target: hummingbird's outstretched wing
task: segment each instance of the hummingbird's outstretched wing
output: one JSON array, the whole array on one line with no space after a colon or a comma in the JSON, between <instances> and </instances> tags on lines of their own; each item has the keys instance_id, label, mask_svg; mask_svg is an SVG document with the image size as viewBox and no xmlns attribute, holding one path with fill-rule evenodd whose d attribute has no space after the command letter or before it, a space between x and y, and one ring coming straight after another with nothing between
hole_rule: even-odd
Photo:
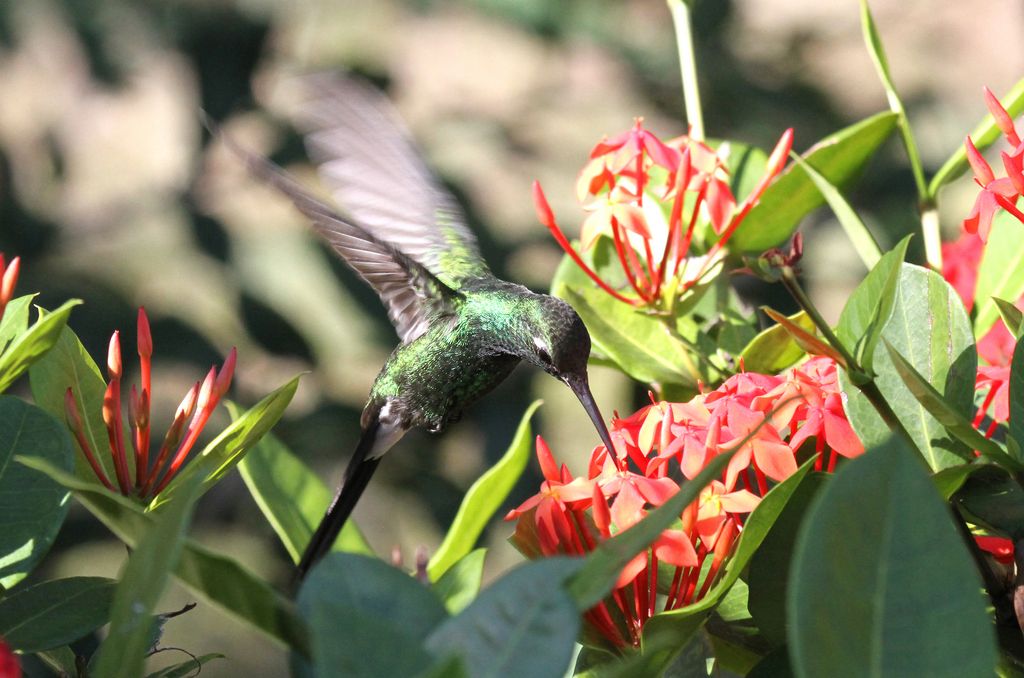
<instances>
[{"instance_id":1,"label":"hummingbird's outstretched wing","mask_svg":"<svg viewBox=\"0 0 1024 678\"><path fill-rule=\"evenodd\" d=\"M348 265L378 293L403 344L411 342L425 332L430 322L446 315L452 315L462 295L450 288L424 267L392 246L339 216L331 208L315 198L292 179L277 165L238 146L226 135L221 135L226 144L244 160L252 173L285 194L314 225L319 235L330 244Z\"/></svg>"},{"instance_id":2,"label":"hummingbird's outstretched wing","mask_svg":"<svg viewBox=\"0 0 1024 678\"><path fill-rule=\"evenodd\" d=\"M476 241L457 202L425 165L397 114L383 94L368 83L341 75L325 73L307 76L300 80L305 99L296 112L295 124L305 135L307 151L318 167L321 178L345 212L380 240L387 242L421 264L455 290L465 278L489 275L489 269L479 253Z\"/></svg>"}]
</instances>

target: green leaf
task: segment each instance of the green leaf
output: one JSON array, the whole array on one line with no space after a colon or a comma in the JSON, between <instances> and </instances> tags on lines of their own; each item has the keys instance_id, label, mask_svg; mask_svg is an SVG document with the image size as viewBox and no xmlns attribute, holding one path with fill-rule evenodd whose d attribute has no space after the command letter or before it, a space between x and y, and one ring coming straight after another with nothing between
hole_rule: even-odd
<instances>
[{"instance_id":1,"label":"green leaf","mask_svg":"<svg viewBox=\"0 0 1024 678\"><path fill-rule=\"evenodd\" d=\"M78 672L76 664L76 654L67 646L62 646L51 650L39 652L34 655L38 660L53 671L57 676L76 676Z\"/></svg>"},{"instance_id":2,"label":"green leaf","mask_svg":"<svg viewBox=\"0 0 1024 678\"><path fill-rule=\"evenodd\" d=\"M200 494L205 493L234 467L252 446L256 444L279 420L295 393L300 377L297 376L265 397L257 404L238 417L180 472L151 502L151 508L156 508L168 501L181 486L197 475L203 478Z\"/></svg>"},{"instance_id":3,"label":"green leaf","mask_svg":"<svg viewBox=\"0 0 1024 678\"><path fill-rule=\"evenodd\" d=\"M993 297L1016 301L1024 294L1024 247L1020 247L1024 239L1024 225L1002 210L993 220L992 228L977 271L978 276L975 289L976 315L974 326L975 337L981 339L999 318L999 308Z\"/></svg>"},{"instance_id":4,"label":"green leaf","mask_svg":"<svg viewBox=\"0 0 1024 678\"><path fill-rule=\"evenodd\" d=\"M993 301L997 307L1001 318L1013 336L1018 339L1024 334L1024 313L1010 302L997 297L992 297Z\"/></svg>"},{"instance_id":5,"label":"green leaf","mask_svg":"<svg viewBox=\"0 0 1024 678\"><path fill-rule=\"evenodd\" d=\"M190 540L186 540L182 554L175 571L175 577L189 589L277 641L304 653L308 651L305 633L295 614L292 604L262 580L230 558L216 554ZM19 457L21 464L45 474L73 492L77 500L128 546L134 547L153 529L154 519L133 501L111 492L97 483L81 479L38 459Z\"/></svg>"},{"instance_id":6,"label":"green leaf","mask_svg":"<svg viewBox=\"0 0 1024 678\"><path fill-rule=\"evenodd\" d=\"M777 323L792 339L802 351L810 355L825 356L832 359L841 366L846 366L846 361L842 355L825 341L816 336L814 326L809 330L790 320L785 316L767 306L762 306L761 311Z\"/></svg>"},{"instance_id":7,"label":"green leaf","mask_svg":"<svg viewBox=\"0 0 1024 678\"><path fill-rule=\"evenodd\" d=\"M36 295L32 294L15 298L8 302L0 319L0 354L4 351L6 347L13 339L27 330L28 326L30 305Z\"/></svg>"},{"instance_id":8,"label":"green leaf","mask_svg":"<svg viewBox=\"0 0 1024 678\"><path fill-rule=\"evenodd\" d=\"M149 674L146 678L194 678L199 675L202 666L215 659L224 659L225 655L217 653L209 653L154 672Z\"/></svg>"},{"instance_id":9,"label":"green leaf","mask_svg":"<svg viewBox=\"0 0 1024 678\"><path fill-rule=\"evenodd\" d=\"M970 449L977 450L990 460L1013 470L1023 469L1022 460L1010 458L997 443L985 437L971 425L970 421L946 401L943 396L901 355L886 341L886 348L899 376L924 409L933 417L953 436L964 445L948 448L967 462L974 461L974 456Z\"/></svg>"},{"instance_id":10,"label":"green leaf","mask_svg":"<svg viewBox=\"0 0 1024 678\"><path fill-rule=\"evenodd\" d=\"M40 309L40 318L26 331L15 337L0 356L0 392L4 391L23 373L34 363L47 353L57 342L73 308L83 302L79 300L70 300L51 313L45 313Z\"/></svg>"},{"instance_id":11,"label":"green leaf","mask_svg":"<svg viewBox=\"0 0 1024 678\"><path fill-rule=\"evenodd\" d=\"M23 653L34 653L54 649L80 639L108 622L110 608L116 581L100 577L71 577L64 579L46 581L15 592L0 601L0 635L13 650Z\"/></svg>"},{"instance_id":12,"label":"green leaf","mask_svg":"<svg viewBox=\"0 0 1024 678\"><path fill-rule=\"evenodd\" d=\"M554 293L569 302L584 321L596 349L629 376L644 383L673 384L690 388L696 385L695 373L687 347L657 316L645 313L616 300L599 289L592 287L576 290L559 286Z\"/></svg>"},{"instance_id":13,"label":"green leaf","mask_svg":"<svg viewBox=\"0 0 1024 678\"><path fill-rule=\"evenodd\" d=\"M1007 536L1015 541L1024 538L1024 490L1018 481L1004 470L991 465L981 465L977 471L969 476L955 496L956 503L971 521Z\"/></svg>"},{"instance_id":14,"label":"green leaf","mask_svg":"<svg viewBox=\"0 0 1024 678\"><path fill-rule=\"evenodd\" d=\"M530 419L542 402L537 399L528 407L521 420L511 443L504 455L470 487L442 543L428 564L428 571L431 581L437 581L449 568L472 550L486 525L503 503L525 469L529 460L532 441Z\"/></svg>"},{"instance_id":15,"label":"green leaf","mask_svg":"<svg viewBox=\"0 0 1024 678\"><path fill-rule=\"evenodd\" d=\"M968 163L964 146L961 142L957 147L956 151L948 158L932 179L928 188L929 193L933 198L942 187L962 175L968 169ZM986 115L978 124L970 134L971 139L979 150L984 150L1002 135L991 115ZM1002 105L1012 117L1019 115L1024 109L1024 79L1020 79L1013 87L1001 100Z\"/></svg>"},{"instance_id":16,"label":"green leaf","mask_svg":"<svg viewBox=\"0 0 1024 678\"><path fill-rule=\"evenodd\" d=\"M791 476L770 490L748 518L737 542L733 555L725 561L717 581L700 601L686 607L656 615L650 619L644 629L642 644L644 653L648 658L649 672L661 670L672 661L684 641L704 624L708 615L724 597L739 578L786 506L806 477L814 463L812 458L806 462Z\"/></svg>"},{"instance_id":17,"label":"green leaf","mask_svg":"<svg viewBox=\"0 0 1024 678\"><path fill-rule=\"evenodd\" d=\"M943 499L948 501L964 484L971 475L990 465L975 462L947 467L933 474L932 479L933 483Z\"/></svg>"},{"instance_id":18,"label":"green leaf","mask_svg":"<svg viewBox=\"0 0 1024 678\"><path fill-rule=\"evenodd\" d=\"M992 621L986 613L981 581L947 508L919 463L897 440L844 464L813 505L798 539L788 583L789 653L797 676L977 676L994 674L997 658Z\"/></svg>"},{"instance_id":19,"label":"green leaf","mask_svg":"<svg viewBox=\"0 0 1024 678\"><path fill-rule=\"evenodd\" d=\"M580 628L580 614L572 599L561 584L582 566L580 559L546 558L520 565L487 588L460 614L445 621L427 638L426 647L439 657L455 654L461 657L467 674L475 677L494 678L505 676L521 676L561 678L569 665L574 651L574 643Z\"/></svg>"},{"instance_id":20,"label":"green leaf","mask_svg":"<svg viewBox=\"0 0 1024 678\"><path fill-rule=\"evenodd\" d=\"M880 248L870 231L838 189L801 157L795 153L791 153L792 158L810 178L818 190L828 203L858 255L868 270L874 267L881 256Z\"/></svg>"},{"instance_id":21,"label":"green leaf","mask_svg":"<svg viewBox=\"0 0 1024 678\"><path fill-rule=\"evenodd\" d=\"M954 412L972 413L977 358L969 319L957 294L937 273L905 263L899 275L898 292L891 316L879 334L937 391ZM963 442L952 435L907 386L886 347L876 346L874 354L875 384L932 469L937 470L961 463L972 452ZM889 430L873 406L862 393L851 386L849 375L840 372L840 385L847 395L846 410L852 427L866 447L876 446L888 438ZM848 308L866 300L859 295L863 282L851 298L840 320L840 329L850 327Z\"/></svg>"},{"instance_id":22,"label":"green leaf","mask_svg":"<svg viewBox=\"0 0 1024 678\"><path fill-rule=\"evenodd\" d=\"M331 499L331 493L317 475L272 434L268 433L239 461L238 469L253 498L296 564L317 526L325 514ZM334 545L333 550L374 555L372 550L353 520L348 519ZM238 408L233 404L227 404L233 418L237 417Z\"/></svg>"},{"instance_id":23,"label":"green leaf","mask_svg":"<svg viewBox=\"0 0 1024 678\"><path fill-rule=\"evenodd\" d=\"M1024 351L1021 347L1024 342L1024 338L1020 338L1016 343L1011 364L1009 391L1009 403L1010 407L1008 436L1011 443L1008 448L1017 460L1022 460L1021 454L1024 449Z\"/></svg>"},{"instance_id":24,"label":"green leaf","mask_svg":"<svg viewBox=\"0 0 1024 678\"><path fill-rule=\"evenodd\" d=\"M441 601L426 587L405 573L375 558L345 553L331 553L311 570L298 595L298 608L308 627L315 675L319 678L334 676L343 677L412 676L433 663L433 657L422 646L424 639L448 616Z\"/></svg>"},{"instance_id":25,"label":"green leaf","mask_svg":"<svg viewBox=\"0 0 1024 678\"><path fill-rule=\"evenodd\" d=\"M433 586L434 592L444 603L449 613L456 614L466 607L476 596L481 586L486 549L480 548L468 553L449 567Z\"/></svg>"},{"instance_id":26,"label":"green leaf","mask_svg":"<svg viewBox=\"0 0 1024 678\"><path fill-rule=\"evenodd\" d=\"M109 440L102 416L102 406L106 385L98 368L70 327L65 327L53 349L29 369L31 391L36 404L62 422L65 420L65 393L68 388L72 388L83 423L86 440L97 457L108 478L115 478L112 459L109 453ZM84 480L94 479L95 475L75 441L75 473ZM134 464L134 459L129 454L129 464ZM130 439L125 428L125 441Z\"/></svg>"},{"instance_id":27,"label":"green leaf","mask_svg":"<svg viewBox=\"0 0 1024 678\"><path fill-rule=\"evenodd\" d=\"M919 197L923 201L927 196L923 168L918 149L904 107L893 82L883 44L866 0L861 0L861 10L862 28L866 44L886 93L890 109L899 116L898 123L911 166Z\"/></svg>"},{"instance_id":28,"label":"green leaf","mask_svg":"<svg viewBox=\"0 0 1024 678\"><path fill-rule=\"evenodd\" d=\"M792 235L801 219L824 202L821 194L805 171L798 165L790 165L766 190L759 202L750 212L730 241L730 249L744 253L761 252L782 243ZM896 126L897 116L890 112L882 112L826 137L817 143L803 155L806 161L834 186L847 188L860 173L867 162Z\"/></svg>"},{"instance_id":29,"label":"green leaf","mask_svg":"<svg viewBox=\"0 0 1024 678\"><path fill-rule=\"evenodd\" d=\"M68 470L72 468L72 451L69 437L63 426L46 412L13 396L0 395L0 590L11 588L26 576L48 551L62 525L68 509L68 493L57 484L13 462L16 455L29 455Z\"/></svg>"},{"instance_id":30,"label":"green leaf","mask_svg":"<svg viewBox=\"0 0 1024 678\"><path fill-rule=\"evenodd\" d=\"M909 235L883 256L853 292L842 310L836 330L837 336L866 372L871 373L876 346L886 324L891 317L899 287L900 272L910 237Z\"/></svg>"},{"instance_id":31,"label":"green leaf","mask_svg":"<svg viewBox=\"0 0 1024 678\"><path fill-rule=\"evenodd\" d=\"M806 355L804 351L793 339L784 326L776 324L761 332L749 342L740 354L745 370L765 374L776 374L794 365ZM790 322L809 332L813 332L815 328L814 323L803 310L787 318Z\"/></svg>"},{"instance_id":32,"label":"green leaf","mask_svg":"<svg viewBox=\"0 0 1024 678\"><path fill-rule=\"evenodd\" d=\"M187 485L183 486L178 496L158 514L150 529L137 543L125 566L113 598L109 633L98 649L92 674L99 678L142 675L145 659L150 650L155 622L154 611L180 558L200 485L200 477L194 477Z\"/></svg>"},{"instance_id":33,"label":"green leaf","mask_svg":"<svg viewBox=\"0 0 1024 678\"><path fill-rule=\"evenodd\" d=\"M770 529L760 547L754 554L750 562L747 580L750 590L748 606L759 630L775 646L783 645L786 640L786 599L788 588L788 579L797 535L807 513L808 507L832 476L822 473L809 473L806 479L799 485Z\"/></svg>"}]
</instances>

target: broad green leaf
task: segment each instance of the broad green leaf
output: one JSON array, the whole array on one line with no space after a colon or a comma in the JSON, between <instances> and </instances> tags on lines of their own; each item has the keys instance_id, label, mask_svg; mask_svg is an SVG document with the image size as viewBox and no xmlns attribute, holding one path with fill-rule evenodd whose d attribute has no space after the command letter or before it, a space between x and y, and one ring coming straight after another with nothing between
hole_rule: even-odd
<instances>
[{"instance_id":1,"label":"broad green leaf","mask_svg":"<svg viewBox=\"0 0 1024 678\"><path fill-rule=\"evenodd\" d=\"M29 470L14 461L16 455L26 455L49 462L59 468L71 470L73 461L70 438L62 425L46 412L13 396L0 395L0 590L11 588L26 576L48 551L62 525L68 509L69 500L67 491L51 480Z\"/></svg>"},{"instance_id":2,"label":"broad green leaf","mask_svg":"<svg viewBox=\"0 0 1024 678\"><path fill-rule=\"evenodd\" d=\"M772 488L746 520L733 554L723 565L718 579L701 600L686 607L656 615L650 619L644 629L642 642L649 672L659 671L669 664L677 653L682 642L703 625L708 616L737 581L794 494L801 485L814 463L813 459L807 461L789 478Z\"/></svg>"},{"instance_id":3,"label":"broad green leaf","mask_svg":"<svg viewBox=\"0 0 1024 678\"><path fill-rule=\"evenodd\" d=\"M239 462L238 469L253 498L296 564L317 526L324 516L331 499L330 492L319 477L272 434L268 432ZM370 555L374 553L353 520L348 519L332 549ZM238 408L229 403L228 408L233 418L237 416Z\"/></svg>"},{"instance_id":4,"label":"broad green leaf","mask_svg":"<svg viewBox=\"0 0 1024 678\"><path fill-rule=\"evenodd\" d=\"M979 524L1017 541L1024 538L1024 490L1018 481L1004 470L990 465L981 467L966 479L963 485L954 497L956 504L968 515L971 522Z\"/></svg>"},{"instance_id":5,"label":"broad green leaf","mask_svg":"<svg viewBox=\"0 0 1024 678\"><path fill-rule=\"evenodd\" d=\"M194 678L200 674L201 667L210 661L217 659L222 659L226 656L218 653L209 653L154 672L149 674L146 678Z\"/></svg>"},{"instance_id":6,"label":"broad green leaf","mask_svg":"<svg viewBox=\"0 0 1024 678\"><path fill-rule=\"evenodd\" d=\"M454 654L461 658L468 675L483 678L497 678L505 676L521 676L561 678L570 664L580 626L580 614L572 599L561 584L582 566L582 560L566 558L546 558L521 565L490 585L459 615L448 619L432 632L425 646L440 658Z\"/></svg>"},{"instance_id":7,"label":"broad green leaf","mask_svg":"<svg viewBox=\"0 0 1024 678\"><path fill-rule=\"evenodd\" d=\"M36 295L32 294L15 298L8 302L0 319L0 353L2 353L8 344L16 337L26 331L28 327L30 306Z\"/></svg>"},{"instance_id":8,"label":"broad green leaf","mask_svg":"<svg viewBox=\"0 0 1024 678\"><path fill-rule=\"evenodd\" d=\"M472 551L451 565L437 581L433 586L434 593L443 601L448 612L455 615L470 604L480 590L486 551L483 547Z\"/></svg>"},{"instance_id":9,"label":"broad green leaf","mask_svg":"<svg viewBox=\"0 0 1024 678\"><path fill-rule=\"evenodd\" d=\"M998 444L984 436L972 426L969 420L959 411L947 402L908 361L886 342L886 348L899 376L924 409L941 424L950 434L963 443L963 447L949 448L961 456L964 461L969 462L974 460L974 454L970 450L975 449L988 459L1012 470L1024 469L1023 460L1010 458Z\"/></svg>"},{"instance_id":10,"label":"broad green leaf","mask_svg":"<svg viewBox=\"0 0 1024 678\"><path fill-rule=\"evenodd\" d=\"M630 377L646 383L670 384L695 387L697 373L687 347L661 319L616 300L599 289L592 287L577 290L563 287L556 289L555 294L569 302L584 321L596 349Z\"/></svg>"},{"instance_id":11,"label":"broad green leaf","mask_svg":"<svg viewBox=\"0 0 1024 678\"><path fill-rule=\"evenodd\" d=\"M938 392L953 411L963 414L972 412L977 357L970 322L957 294L936 272L904 263L899 276L898 292L891 316L882 329L881 336ZM885 346L877 345L874 352L875 384L932 469L937 470L960 463L970 455L970 449L950 432L918 399L904 381ZM889 437L889 429L867 398L850 384L849 375L840 372L840 385L847 395L846 410L852 427L867 448L878 445ZM865 300L859 295L863 282L850 300L840 320L840 330L849 318L848 308ZM857 335L848 331L846 337Z\"/></svg>"},{"instance_id":12,"label":"broad green leaf","mask_svg":"<svg viewBox=\"0 0 1024 678\"><path fill-rule=\"evenodd\" d=\"M1013 304L1003 299L997 297L993 297L993 301L997 306L999 314L1007 328L1015 338L1019 338L1024 335L1024 313Z\"/></svg>"},{"instance_id":13,"label":"broad green leaf","mask_svg":"<svg viewBox=\"0 0 1024 678\"><path fill-rule=\"evenodd\" d=\"M187 485L182 486L178 496L157 515L150 529L136 544L124 568L113 598L109 633L98 649L92 674L99 678L142 675L146 656L150 653L155 622L154 611L181 556L187 530L191 520L200 484L200 477L193 477Z\"/></svg>"},{"instance_id":14,"label":"broad green leaf","mask_svg":"<svg viewBox=\"0 0 1024 678\"><path fill-rule=\"evenodd\" d=\"M115 580L99 577L72 577L64 579L46 581L15 592L0 601L0 635L13 650L28 654L54 649L80 639L108 622L111 603L116 585Z\"/></svg>"},{"instance_id":15,"label":"broad green leaf","mask_svg":"<svg viewBox=\"0 0 1024 678\"><path fill-rule=\"evenodd\" d=\"M776 324L759 333L754 339L750 341L740 354L745 370L765 374L776 374L794 365L806 355L783 326ZM807 331L814 332L814 323L803 310L796 314L788 317L789 321Z\"/></svg>"},{"instance_id":16,"label":"broad green leaf","mask_svg":"<svg viewBox=\"0 0 1024 678\"><path fill-rule=\"evenodd\" d=\"M265 397L251 408L239 416L220 434L204 448L202 452L191 460L184 468L151 502L151 508L156 508L168 501L181 486L188 482L190 478L197 475L203 478L200 494L205 493L234 467L252 446L256 444L277 422L290 402L298 386L299 380L297 376Z\"/></svg>"},{"instance_id":17,"label":"broad green leaf","mask_svg":"<svg viewBox=\"0 0 1024 678\"><path fill-rule=\"evenodd\" d=\"M1010 417L1008 427L1009 442L1014 444L1007 445L1011 454L1015 455L1015 459L1022 460L1021 454L1024 449L1024 351L1021 347L1024 343L1024 336L1016 342L1011 366L1009 392Z\"/></svg>"},{"instance_id":18,"label":"broad green leaf","mask_svg":"<svg viewBox=\"0 0 1024 678\"><path fill-rule=\"evenodd\" d=\"M948 501L964 484L969 477L980 470L988 468L988 464L976 462L947 467L933 474L932 481L942 498Z\"/></svg>"},{"instance_id":19,"label":"broad green leaf","mask_svg":"<svg viewBox=\"0 0 1024 678\"><path fill-rule=\"evenodd\" d=\"M968 166L964 144L960 143L955 151L945 162L929 183L929 193L933 198L944 185L956 179L966 171ZM972 140L979 150L983 150L1001 137L1001 133L991 115L986 115L978 124L970 134ZM1013 87L1001 100L1002 105L1012 117L1020 115L1024 110L1024 79L1020 79Z\"/></svg>"},{"instance_id":20,"label":"broad green leaf","mask_svg":"<svg viewBox=\"0 0 1024 678\"><path fill-rule=\"evenodd\" d=\"M62 646L53 649L35 653L35 657L58 676L75 676L78 672L75 653L67 646Z\"/></svg>"},{"instance_id":21,"label":"broad green leaf","mask_svg":"<svg viewBox=\"0 0 1024 678\"><path fill-rule=\"evenodd\" d=\"M899 116L898 123L911 166L920 199L924 200L927 194L922 163L917 145L915 140L902 102L896 89L890 73L888 62L879 32L872 16L867 0L861 0L861 10L862 28L866 44L886 93L890 109Z\"/></svg>"},{"instance_id":22,"label":"broad green leaf","mask_svg":"<svg viewBox=\"0 0 1024 678\"><path fill-rule=\"evenodd\" d=\"M757 205L749 213L730 241L730 249L745 253L760 252L780 244L790 237L805 216L824 202L821 194L803 169L796 165L791 165L767 189ZM847 188L859 174L880 145L886 140L896 126L897 116L890 112L882 112L826 137L802 154L806 161L834 186Z\"/></svg>"},{"instance_id":23,"label":"broad green leaf","mask_svg":"<svg viewBox=\"0 0 1024 678\"><path fill-rule=\"evenodd\" d=\"M975 291L976 315L974 326L975 337L981 339L999 318L999 308L993 297L1016 301L1024 294L1024 249L1021 245L1024 240L1024 225L1003 210L993 220L991 232L978 267Z\"/></svg>"},{"instance_id":24,"label":"broad green leaf","mask_svg":"<svg viewBox=\"0 0 1024 678\"><path fill-rule=\"evenodd\" d=\"M298 608L309 630L314 673L318 678L341 677L413 676L434 660L422 644L429 634L448 617L443 604L428 588L404 572L376 558L346 553L330 553L311 570L298 594Z\"/></svg>"},{"instance_id":25,"label":"broad green leaf","mask_svg":"<svg viewBox=\"0 0 1024 678\"><path fill-rule=\"evenodd\" d=\"M874 267L882 255L877 243L870 231L838 189L801 157L793 152L792 158L810 178L818 190L828 203L858 255L868 270Z\"/></svg>"},{"instance_id":26,"label":"broad green leaf","mask_svg":"<svg viewBox=\"0 0 1024 678\"><path fill-rule=\"evenodd\" d=\"M536 399L527 409L522 418L510 445L502 457L470 487L442 543L428 564L428 571L431 581L436 581L455 563L471 552L483 530L494 514L501 506L527 466L530 455L532 441L530 419L542 402Z\"/></svg>"},{"instance_id":27,"label":"broad green leaf","mask_svg":"<svg viewBox=\"0 0 1024 678\"><path fill-rule=\"evenodd\" d=\"M794 545L808 507L832 476L822 473L809 473L806 479L799 485L750 561L747 579L750 590L748 606L759 630L775 647L784 644L786 639L786 595Z\"/></svg>"},{"instance_id":28,"label":"broad green leaf","mask_svg":"<svg viewBox=\"0 0 1024 678\"><path fill-rule=\"evenodd\" d=\"M992 621L986 613L981 581L948 509L919 463L897 440L846 463L814 502L798 538L788 582L789 653L797 676L993 676L997 658Z\"/></svg>"},{"instance_id":29,"label":"broad green leaf","mask_svg":"<svg viewBox=\"0 0 1024 678\"><path fill-rule=\"evenodd\" d=\"M909 239L909 235L885 254L852 293L842 311L836 329L837 336L868 374L872 372L875 349L886 324L890 319L899 289L899 277Z\"/></svg>"},{"instance_id":30,"label":"broad green leaf","mask_svg":"<svg viewBox=\"0 0 1024 678\"><path fill-rule=\"evenodd\" d=\"M79 300L70 300L52 312L45 313L40 309L40 317L30 328L15 337L0 356L0 392L4 391L23 373L50 350L57 342L73 308L83 302Z\"/></svg>"},{"instance_id":31,"label":"broad green leaf","mask_svg":"<svg viewBox=\"0 0 1024 678\"><path fill-rule=\"evenodd\" d=\"M746 678L792 678L793 672L789 662L788 653L788 648L782 646L777 648L764 657L747 675Z\"/></svg>"},{"instance_id":32,"label":"broad green leaf","mask_svg":"<svg viewBox=\"0 0 1024 678\"><path fill-rule=\"evenodd\" d=\"M290 646L303 653L308 651L305 633L295 614L292 603L234 560L212 552L190 540L186 540L182 554L174 573L177 579L194 592L282 644ZM134 547L153 529L154 518L134 502L110 491L97 483L81 479L38 459L18 457L22 464L48 476L73 492L77 500L128 546Z\"/></svg>"},{"instance_id":33,"label":"broad green leaf","mask_svg":"<svg viewBox=\"0 0 1024 678\"><path fill-rule=\"evenodd\" d=\"M102 406L106 385L96 364L88 354L78 338L69 327L65 327L53 349L29 369L31 391L36 404L62 422L65 420L65 393L68 388L72 388L83 423L86 440L96 455L108 478L115 478L107 433L102 416ZM84 480L94 479L95 475L75 441L75 473ZM134 460L129 454L129 463L134 465ZM130 440L126 429L125 440Z\"/></svg>"}]
</instances>

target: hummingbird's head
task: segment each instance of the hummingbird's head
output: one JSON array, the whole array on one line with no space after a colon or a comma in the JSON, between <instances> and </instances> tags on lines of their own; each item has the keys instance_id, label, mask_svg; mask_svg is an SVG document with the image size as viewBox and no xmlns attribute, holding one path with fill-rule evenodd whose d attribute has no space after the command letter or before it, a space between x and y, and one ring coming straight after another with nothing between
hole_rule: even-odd
<instances>
[{"instance_id":1,"label":"hummingbird's head","mask_svg":"<svg viewBox=\"0 0 1024 678\"><path fill-rule=\"evenodd\" d=\"M580 317L570 305L562 300L548 295L538 295L537 313L531 326L532 350L525 358L568 385L578 398L594 424L607 449L614 450L607 427L600 413L589 387L587 367L591 346L589 333Z\"/></svg>"}]
</instances>

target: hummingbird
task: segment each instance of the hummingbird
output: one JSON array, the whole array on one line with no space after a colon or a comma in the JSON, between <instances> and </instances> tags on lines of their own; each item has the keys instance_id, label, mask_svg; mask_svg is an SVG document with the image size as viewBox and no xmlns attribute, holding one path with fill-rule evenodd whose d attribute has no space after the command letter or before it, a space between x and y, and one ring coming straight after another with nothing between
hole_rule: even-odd
<instances>
[{"instance_id":1,"label":"hummingbird","mask_svg":"<svg viewBox=\"0 0 1024 678\"><path fill-rule=\"evenodd\" d=\"M411 428L420 427L437 434L456 421L467 406L500 384L521 361L533 364L567 385L577 396L608 450L615 448L590 389L587 366L592 341L581 318L565 301L495 277L485 262L460 206L425 164L397 114L383 93L369 83L341 74L319 74L302 78L306 99L295 115L296 126L303 134L307 152L345 216L312 195L275 164L232 145L245 160L251 172L283 193L313 225L317 234L379 295L401 341L376 377L361 416L361 434L339 488L296 568L299 582L331 548L382 458Z\"/></svg>"}]
</instances>

